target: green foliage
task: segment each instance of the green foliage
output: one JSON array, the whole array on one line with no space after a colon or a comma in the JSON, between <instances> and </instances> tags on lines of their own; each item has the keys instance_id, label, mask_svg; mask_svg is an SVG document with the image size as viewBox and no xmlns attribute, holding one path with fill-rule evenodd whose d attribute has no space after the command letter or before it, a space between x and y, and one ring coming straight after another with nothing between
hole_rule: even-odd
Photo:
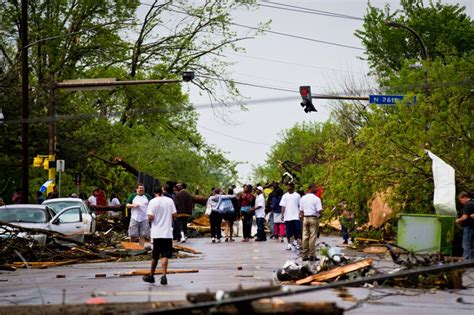
<instances>
[{"instance_id":1,"label":"green foliage","mask_svg":"<svg viewBox=\"0 0 474 315\"><path fill-rule=\"evenodd\" d=\"M33 0L29 4L30 123L30 163L35 154L48 154L48 108L53 83L66 80L88 78L116 78L120 80L157 79L178 79L184 70L193 70L200 74L226 78L226 60L214 56L224 49L238 50L237 42L244 40L230 29L233 10L240 8L250 9L255 2L204 1L197 3L178 1L154 2L148 5L135 1L75 1L71 0L49 1ZM226 185L236 178L235 164L228 161L220 151L206 144L196 129L197 114L193 110L179 84L169 84L123 87L110 90L72 92L56 90L57 159L66 159L66 173L62 175L62 194L68 194L77 191L72 180L75 173L82 174L81 191L90 192L95 186L125 195L133 188L135 179L121 168L106 162L115 156L122 156L127 163L164 181L171 179L206 189L212 186ZM0 125L0 195L7 197L20 185L21 165L21 130L19 105L20 75L19 31L20 3L13 1L1 1L0 9L0 99L7 124ZM30 191L34 192L47 178L47 171L30 168ZM198 79L194 82L207 93L215 97L219 80ZM239 96L239 92L232 83L223 85L231 99Z\"/></svg>"},{"instance_id":2,"label":"green foliage","mask_svg":"<svg viewBox=\"0 0 474 315\"><path fill-rule=\"evenodd\" d=\"M297 173L301 185L313 182L323 185L325 189L323 201L326 216L336 215L328 209L338 209L340 202L345 201L359 225L368 221L369 203L376 193L385 193L389 204L395 212L420 213L433 213L432 198L434 189L431 162L425 150L431 151L453 167L455 171L457 190L474 192L474 141L473 137L474 105L472 98L472 65L474 61L473 41L474 31L472 22L458 5L431 4L425 8L420 0L402 1L402 10L391 13L388 7L382 10L369 6L365 20L364 28L356 33L362 40L367 49L368 60L372 71L380 74L383 87L381 93L406 95L405 100L393 106L367 105L360 103L342 103L332 114L330 122L324 124L296 125L282 134L281 138L273 147L265 164L256 169L255 176L259 178L276 179L285 171L279 167L278 160L291 160L301 166ZM388 19L407 25L418 31L427 45L432 59L423 64L423 69L411 69L410 64L421 57L421 50L414 38L405 30L388 28L382 22ZM424 90L425 74L428 74L429 90ZM416 103L412 102L416 95Z\"/></svg>"},{"instance_id":3,"label":"green foliage","mask_svg":"<svg viewBox=\"0 0 474 315\"><path fill-rule=\"evenodd\" d=\"M401 0L402 10L391 11L389 5L381 9L369 5L365 16L363 29L356 31L355 35L361 39L366 49L367 59L373 73L377 73L382 79L399 71L406 60L418 60L423 59L422 48L416 38L405 29L390 27L384 24L385 20L392 21L412 28L417 32L427 47L431 60L439 59L444 60L450 56L461 56L474 48L474 27L468 15L464 12L464 8L457 4L453 5L434 2L425 7L422 0Z\"/></svg>"}]
</instances>

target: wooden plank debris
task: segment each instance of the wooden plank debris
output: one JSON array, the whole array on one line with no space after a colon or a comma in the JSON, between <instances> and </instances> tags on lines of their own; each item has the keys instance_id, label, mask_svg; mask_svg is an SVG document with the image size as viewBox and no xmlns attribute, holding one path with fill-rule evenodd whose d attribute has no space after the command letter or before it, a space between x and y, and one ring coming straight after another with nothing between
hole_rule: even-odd
<instances>
[{"instance_id":1,"label":"wooden plank debris","mask_svg":"<svg viewBox=\"0 0 474 315\"><path fill-rule=\"evenodd\" d=\"M371 246L363 249L364 254L365 253L374 254L384 254L388 252L388 249L384 246Z\"/></svg>"},{"instance_id":2,"label":"wooden plank debris","mask_svg":"<svg viewBox=\"0 0 474 315\"><path fill-rule=\"evenodd\" d=\"M194 254L202 254L202 252L196 250L190 247L176 244L173 244L173 248L179 250L187 252Z\"/></svg>"},{"instance_id":3,"label":"wooden plank debris","mask_svg":"<svg viewBox=\"0 0 474 315\"><path fill-rule=\"evenodd\" d=\"M368 258L363 260L343 266L334 268L330 270L318 273L299 280L294 283L299 285L320 282L326 281L354 271L368 267L372 265L372 258Z\"/></svg>"},{"instance_id":4,"label":"wooden plank debris","mask_svg":"<svg viewBox=\"0 0 474 315\"><path fill-rule=\"evenodd\" d=\"M114 257L110 257L110 258L101 259L97 259L84 261L84 259L74 259L65 261L53 262L13 262L13 263L9 265L12 269L9 270L14 270L17 268L28 268L26 267L33 269L44 269L52 267L56 267L73 264L84 262L89 263L99 263L115 261L118 259Z\"/></svg>"},{"instance_id":5,"label":"wooden plank debris","mask_svg":"<svg viewBox=\"0 0 474 315\"><path fill-rule=\"evenodd\" d=\"M122 241L121 244L125 249L132 250L143 250L144 248L145 247L137 243L132 242L128 242Z\"/></svg>"},{"instance_id":6,"label":"wooden plank debris","mask_svg":"<svg viewBox=\"0 0 474 315\"><path fill-rule=\"evenodd\" d=\"M197 269L168 269L166 274L172 274L191 273L197 273L200 271ZM150 270L146 269L137 269L121 275L128 275L132 276L139 275L148 275L150 274ZM163 273L162 269L156 269L154 274L161 274Z\"/></svg>"},{"instance_id":7,"label":"wooden plank debris","mask_svg":"<svg viewBox=\"0 0 474 315\"><path fill-rule=\"evenodd\" d=\"M54 267L67 265L72 264L79 262L79 259L72 259L74 260L70 260L58 262L26 262L28 263L22 262L14 262L12 265L17 268L28 268L26 267L37 269L44 269L50 267Z\"/></svg>"}]
</instances>

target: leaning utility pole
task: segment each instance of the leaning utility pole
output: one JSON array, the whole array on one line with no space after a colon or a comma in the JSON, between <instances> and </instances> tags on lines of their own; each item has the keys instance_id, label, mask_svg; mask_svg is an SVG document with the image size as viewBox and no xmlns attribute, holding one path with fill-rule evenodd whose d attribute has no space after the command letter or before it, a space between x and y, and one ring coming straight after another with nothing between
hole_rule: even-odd
<instances>
[{"instance_id":1,"label":"leaning utility pole","mask_svg":"<svg viewBox=\"0 0 474 315\"><path fill-rule=\"evenodd\" d=\"M28 0L22 0L21 3L20 37L21 55L21 90L22 96L21 100L22 116L22 160L21 164L22 184L22 203L28 203L29 195L29 127L28 123L29 115L29 80L28 57Z\"/></svg>"}]
</instances>

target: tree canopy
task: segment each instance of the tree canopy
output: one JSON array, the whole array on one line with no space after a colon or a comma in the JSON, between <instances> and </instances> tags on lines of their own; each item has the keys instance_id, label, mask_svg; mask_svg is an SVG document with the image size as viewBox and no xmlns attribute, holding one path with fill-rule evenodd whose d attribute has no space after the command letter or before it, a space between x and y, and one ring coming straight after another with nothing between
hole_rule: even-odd
<instances>
[{"instance_id":1,"label":"tree canopy","mask_svg":"<svg viewBox=\"0 0 474 315\"><path fill-rule=\"evenodd\" d=\"M325 187L324 197L325 209L331 209L344 200L355 213L360 223L365 221L369 209L368 202L378 193L388 193L388 204L397 212L434 213L432 202L434 187L430 160L425 150L432 151L455 169L457 190L474 192L474 141L473 137L474 105L472 97L474 49L472 39L474 28L471 20L459 6L434 3L425 8L420 0L403 0L401 9L391 14L389 6L382 10L369 6L365 19L364 27L356 32L366 46L368 59L372 71L379 74L380 90L382 94L403 94L406 98L394 106L369 105L358 102L352 103L339 103L333 112L329 122L297 125L283 133L280 140L274 145L265 164L256 169L255 175L260 180L278 180L278 175L285 171L275 161L287 159L302 166L297 172L300 186L315 182ZM419 45L406 30L389 28L382 22L387 19L406 24L418 31L428 46L432 58L419 69L414 69L409 65L422 58ZM429 78L429 91L424 91L425 71ZM325 212L330 216L335 213Z\"/></svg>"},{"instance_id":2,"label":"tree canopy","mask_svg":"<svg viewBox=\"0 0 474 315\"><path fill-rule=\"evenodd\" d=\"M223 84L215 79L227 78L226 68L229 62L217 55L224 49L239 50L238 43L248 37L236 34L231 28L233 10L239 8L250 9L253 1L236 2L205 0L197 4L182 0L174 1L153 1L147 4L136 1L79 1L75 0L45 1L28 1L28 14L30 89L30 163L36 154L48 154L48 104L54 82L87 78L116 78L122 80L157 79L178 79L183 71L195 71L198 75L194 82L215 101L226 101L219 97L216 88L224 88L231 100L240 94L230 80ZM82 190L88 191L97 186L123 194L133 188L134 179L122 169L110 166L94 156L107 160L117 155L138 169L163 180L187 181L192 186L208 187L226 184L236 179L235 164L226 159L221 151L205 143L196 128L197 116L180 84L162 84L153 86L128 86L110 90L88 91L56 91L57 159L65 159L67 171L63 179L64 192L75 192L72 180L74 173L82 174ZM0 9L0 98L5 119L0 137L0 195L7 198L20 184L21 141L20 72L21 40L19 36L20 6L19 1L1 1ZM46 171L30 168L30 191L36 190L47 178Z\"/></svg>"}]
</instances>

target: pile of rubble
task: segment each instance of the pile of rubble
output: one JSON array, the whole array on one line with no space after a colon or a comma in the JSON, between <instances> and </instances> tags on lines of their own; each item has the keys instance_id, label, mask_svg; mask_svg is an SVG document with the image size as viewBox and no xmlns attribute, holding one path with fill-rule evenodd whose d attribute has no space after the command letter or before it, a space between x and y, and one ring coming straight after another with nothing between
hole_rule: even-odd
<instances>
[{"instance_id":1,"label":"pile of rubble","mask_svg":"<svg viewBox=\"0 0 474 315\"><path fill-rule=\"evenodd\" d=\"M414 253L390 243L367 247L362 250L363 254L355 258L347 258L340 247L331 247L324 243L318 244L320 257L317 261L298 263L294 261L287 261L281 269L277 270L276 277L281 284L292 285L308 285L319 286L341 281L361 280L376 276L387 276L380 285L401 287L438 289L457 289L462 288L462 275L464 270L460 268L447 272L433 272L417 274L410 277L389 277L392 274L425 268L447 265L456 262L455 258L446 257L440 254L423 255ZM374 262L382 262L384 258L389 258L394 263L383 266L374 266ZM373 283L375 287L379 283Z\"/></svg>"}]
</instances>

